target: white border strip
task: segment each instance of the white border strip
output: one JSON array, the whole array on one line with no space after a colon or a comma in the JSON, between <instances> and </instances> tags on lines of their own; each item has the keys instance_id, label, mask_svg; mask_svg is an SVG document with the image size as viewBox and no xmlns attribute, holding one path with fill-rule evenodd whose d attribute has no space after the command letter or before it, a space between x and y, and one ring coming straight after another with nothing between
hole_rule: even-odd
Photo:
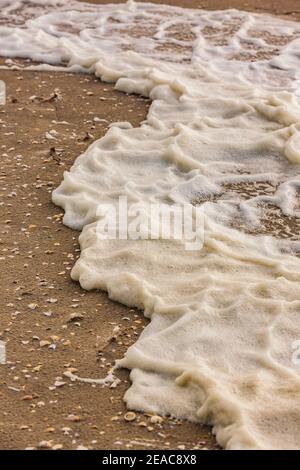
<instances>
[{"instance_id":1,"label":"white border strip","mask_svg":"<svg viewBox=\"0 0 300 470\"><path fill-rule=\"evenodd\" d=\"M4 81L0 80L0 105L5 105L6 101L6 86Z\"/></svg>"},{"instance_id":2,"label":"white border strip","mask_svg":"<svg viewBox=\"0 0 300 470\"><path fill-rule=\"evenodd\" d=\"M0 342L0 365L2 365L6 364L6 346L5 342L1 341Z\"/></svg>"}]
</instances>

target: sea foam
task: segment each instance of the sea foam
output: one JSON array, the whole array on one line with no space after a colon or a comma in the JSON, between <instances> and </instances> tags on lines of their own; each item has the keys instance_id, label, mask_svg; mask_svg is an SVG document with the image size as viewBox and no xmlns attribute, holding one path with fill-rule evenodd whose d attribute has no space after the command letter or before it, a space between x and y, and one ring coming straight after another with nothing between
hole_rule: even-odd
<instances>
[{"instance_id":1,"label":"sea foam","mask_svg":"<svg viewBox=\"0 0 300 470\"><path fill-rule=\"evenodd\" d=\"M300 449L300 367L293 359L293 343L300 339L300 269L298 231L299 206L300 120L299 90L300 66L300 25L278 18L233 10L219 11L190 10L161 5L134 3L96 6L63 0L0 1L0 55L8 57L21 57L52 65L93 73L105 81L114 82L117 90L149 96L152 101L146 121L139 127L113 126L78 159L53 194L53 202L65 209L64 224L82 231L80 237L81 255L71 274L86 289L106 289L111 299L142 309L151 322L118 365L131 369L132 385L124 397L129 408L174 416L212 425L219 444L228 449ZM181 240L105 240L97 236L97 207L103 203L117 204L120 196L126 196L129 202L202 205L205 213L205 236L203 249L188 252Z\"/></svg>"}]
</instances>

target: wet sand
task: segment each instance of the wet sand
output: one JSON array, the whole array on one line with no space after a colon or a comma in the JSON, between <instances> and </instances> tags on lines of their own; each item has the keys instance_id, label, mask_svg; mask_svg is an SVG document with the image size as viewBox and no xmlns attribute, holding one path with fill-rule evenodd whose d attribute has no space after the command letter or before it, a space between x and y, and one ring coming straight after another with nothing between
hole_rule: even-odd
<instances>
[{"instance_id":1,"label":"wet sand","mask_svg":"<svg viewBox=\"0 0 300 470\"><path fill-rule=\"evenodd\" d=\"M89 76L59 73L28 72L22 70L0 70L0 79L7 83L7 104L0 108L1 141L0 196L0 266L2 285L0 312L0 339L6 342L8 363L0 366L0 449L49 448L75 449L79 447L99 449L160 448L212 449L217 447L209 428L168 418L163 421L137 412L133 421L127 423L123 395L130 382L127 371L121 371L117 374L122 383L113 388L70 381L63 373L69 370L83 377L104 378L116 359L120 358L139 335L146 323L141 313L110 301L105 293L84 291L70 279L70 271L79 253L77 239L79 234L61 225L62 211L51 203L51 192L61 181L63 171L69 169L76 158L96 139L104 135L109 124L115 121L129 120L136 127L146 117L149 101L142 98L119 93L111 86ZM300 7L297 1L238 1L175 1L165 3L184 6L215 9L232 7L254 11L266 11L294 19L300 16ZM92 3L107 3L103 1L91 0ZM94 121L95 116L104 121Z\"/></svg>"},{"instance_id":2,"label":"wet sand","mask_svg":"<svg viewBox=\"0 0 300 470\"><path fill-rule=\"evenodd\" d=\"M152 0L152 3L160 4L164 3L166 4L188 8L195 8L212 10L236 8L236 9L260 13L269 13L291 19L295 20L300 18L300 4L298 0L251 0L164 0L163 2L160 0ZM88 3L100 4L111 3L123 3L122 0L110 0L109 2L105 0L88 0ZM149 1L147 0L139 0L145 4ZM78 0L84 3L87 0Z\"/></svg>"}]
</instances>

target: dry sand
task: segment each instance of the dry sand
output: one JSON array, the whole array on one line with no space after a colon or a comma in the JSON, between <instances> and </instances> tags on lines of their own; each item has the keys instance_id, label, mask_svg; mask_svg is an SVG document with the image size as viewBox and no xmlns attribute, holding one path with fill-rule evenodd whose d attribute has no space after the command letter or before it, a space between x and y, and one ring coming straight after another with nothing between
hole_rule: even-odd
<instances>
[{"instance_id":1,"label":"dry sand","mask_svg":"<svg viewBox=\"0 0 300 470\"><path fill-rule=\"evenodd\" d=\"M110 122L128 120L136 126L145 118L149 102L143 98L122 94L93 77L73 74L31 72L19 70L0 70L0 78L7 83L7 104L0 109L1 142L0 195L0 264L2 292L0 310L0 338L7 343L7 365L0 365L0 449L23 449L27 447L61 447L74 450L79 446L97 449L147 448L151 449L178 448L218 448L209 428L165 418L162 423L153 423L150 416L137 413L134 421L126 422L123 395L130 382L127 371L117 373L122 382L115 388L95 386L71 381L62 374L68 369L83 377L103 378L113 364L137 338L146 323L142 313L112 302L101 292L85 292L70 280L70 270L78 254L77 233L63 226L61 220L62 212L51 203L51 192L61 181L63 171L69 169L75 159L94 140L104 135ZM212 9L232 7L254 11L266 11L295 19L300 13L297 0L251 1L236 0L224 1L168 0L168 4ZM53 129L57 131L56 140L47 139L46 134ZM94 117L108 120L94 123ZM93 3L106 3L105 1L89 0ZM118 334L114 333L115 326L119 326ZM69 124L55 124L64 120Z\"/></svg>"}]
</instances>

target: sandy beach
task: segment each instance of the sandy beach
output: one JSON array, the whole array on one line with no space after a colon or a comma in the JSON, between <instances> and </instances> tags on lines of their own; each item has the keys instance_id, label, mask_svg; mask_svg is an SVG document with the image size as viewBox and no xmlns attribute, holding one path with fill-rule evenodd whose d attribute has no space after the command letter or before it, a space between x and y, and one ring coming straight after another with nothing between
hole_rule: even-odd
<instances>
[{"instance_id":1,"label":"sandy beach","mask_svg":"<svg viewBox=\"0 0 300 470\"><path fill-rule=\"evenodd\" d=\"M64 374L68 370L82 377L98 379L106 376L116 360L121 358L130 345L134 343L147 322L141 312L110 301L105 293L84 291L70 279L70 271L79 254L78 233L62 225L62 211L51 202L51 191L61 183L63 172L71 167L75 159L95 140L104 135L110 123L127 120L135 127L145 119L149 105L148 99L115 91L113 86L87 75L27 71L22 69L29 64L24 61L14 60L8 64L2 59L1 64L9 65L10 70L0 70L0 78L7 84L7 104L0 108L0 124L3 135L1 143L0 197L1 201L0 244L0 266L2 285L0 312L0 339L7 344L7 365L0 365L0 449L48 448L61 449L219 449L210 428L170 418L164 418L142 413L128 414L122 397L129 384L129 374L125 370L117 373L120 385L103 387L97 385L70 381ZM168 4L193 8L216 9L235 8L258 12L266 12L295 20L300 18L300 8L296 0L267 0L263 2L256 0L169 1ZM90 0L91 3L108 3L104 1Z\"/></svg>"},{"instance_id":2,"label":"sandy beach","mask_svg":"<svg viewBox=\"0 0 300 470\"><path fill-rule=\"evenodd\" d=\"M283 3L281 0L266 0L263 2L257 0L184 0L186 1L179 0L167 0L162 3L188 8L199 8L211 10L226 9L234 8L240 10L265 13L265 12L280 16L287 18L296 19L300 18L300 9L297 0L288 0ZM89 3L100 4L108 3L103 0L89 0ZM121 0L112 0L110 3L121 3ZM161 4L161 0L153 0L152 3ZM140 1L146 3L142 0Z\"/></svg>"}]
</instances>

